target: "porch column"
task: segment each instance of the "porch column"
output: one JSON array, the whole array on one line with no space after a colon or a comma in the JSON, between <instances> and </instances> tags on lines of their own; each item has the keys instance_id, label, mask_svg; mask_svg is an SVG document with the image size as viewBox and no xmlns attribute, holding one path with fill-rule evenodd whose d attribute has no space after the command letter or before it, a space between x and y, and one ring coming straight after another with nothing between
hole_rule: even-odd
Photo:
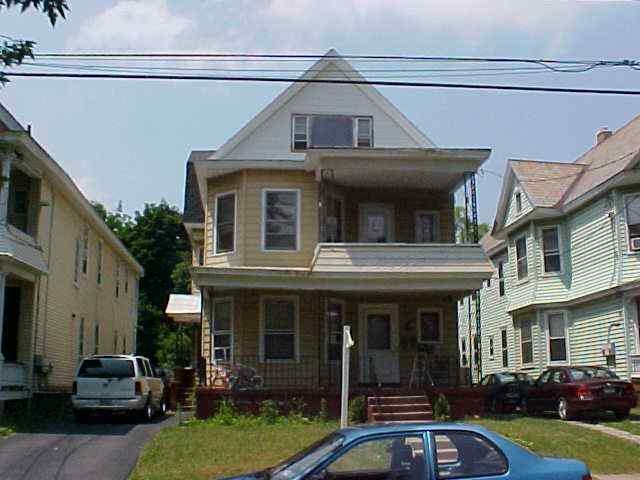
<instances>
[{"instance_id":1,"label":"porch column","mask_svg":"<svg viewBox=\"0 0 640 480\"><path fill-rule=\"evenodd\" d=\"M6 280L7 272L0 272L0 372L1 374L2 365L4 362L4 357L1 350L1 342L3 334L4 318L5 291L6 284Z\"/></svg>"},{"instance_id":2,"label":"porch column","mask_svg":"<svg viewBox=\"0 0 640 480\"><path fill-rule=\"evenodd\" d=\"M10 178L11 168L16 159L16 154L13 152L4 153L2 160L0 184L0 225L4 225L7 221Z\"/></svg>"}]
</instances>

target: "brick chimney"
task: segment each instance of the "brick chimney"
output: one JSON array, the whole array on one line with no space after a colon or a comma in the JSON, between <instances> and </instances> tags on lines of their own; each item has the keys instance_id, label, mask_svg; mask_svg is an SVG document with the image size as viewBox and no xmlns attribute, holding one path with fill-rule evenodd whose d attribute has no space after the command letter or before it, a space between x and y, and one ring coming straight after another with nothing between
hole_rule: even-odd
<instances>
[{"instance_id":1,"label":"brick chimney","mask_svg":"<svg viewBox=\"0 0 640 480\"><path fill-rule=\"evenodd\" d=\"M607 127L601 127L596 133L596 145L600 144L601 143L608 138L612 136L612 131Z\"/></svg>"}]
</instances>

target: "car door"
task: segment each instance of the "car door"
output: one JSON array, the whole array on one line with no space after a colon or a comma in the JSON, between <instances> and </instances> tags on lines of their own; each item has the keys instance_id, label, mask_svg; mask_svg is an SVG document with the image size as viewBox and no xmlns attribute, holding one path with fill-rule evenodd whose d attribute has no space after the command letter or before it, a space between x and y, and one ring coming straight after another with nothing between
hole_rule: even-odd
<instances>
[{"instance_id":1,"label":"car door","mask_svg":"<svg viewBox=\"0 0 640 480\"><path fill-rule=\"evenodd\" d=\"M527 398L527 402L530 410L534 411L544 409L545 402L544 397L545 392L544 388L552 372L548 370L543 372L534 384L528 389Z\"/></svg>"},{"instance_id":2,"label":"car door","mask_svg":"<svg viewBox=\"0 0 640 480\"><path fill-rule=\"evenodd\" d=\"M461 430L443 430L430 432L431 459L435 468L435 477L439 479L482 479L489 478L498 479L506 477L509 469L506 455L492 442L479 433Z\"/></svg>"},{"instance_id":3,"label":"car door","mask_svg":"<svg viewBox=\"0 0 640 480\"><path fill-rule=\"evenodd\" d=\"M145 376L152 396L152 400L155 408L159 408L161 404L163 396L163 387L161 379L155 376L154 371L151 366L149 360L145 358L143 360L145 367Z\"/></svg>"}]
</instances>

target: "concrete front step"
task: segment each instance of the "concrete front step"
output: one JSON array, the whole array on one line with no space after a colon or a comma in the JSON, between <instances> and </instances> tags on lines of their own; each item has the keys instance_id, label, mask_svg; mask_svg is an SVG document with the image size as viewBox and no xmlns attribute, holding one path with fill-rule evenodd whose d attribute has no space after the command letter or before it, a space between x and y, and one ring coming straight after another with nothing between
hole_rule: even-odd
<instances>
[{"instance_id":1,"label":"concrete front step","mask_svg":"<svg viewBox=\"0 0 640 480\"><path fill-rule=\"evenodd\" d=\"M389 413L412 412L418 411L421 412L427 411L432 413L432 406L428 403L416 403L414 404L396 404L370 405L371 413Z\"/></svg>"},{"instance_id":2,"label":"concrete front step","mask_svg":"<svg viewBox=\"0 0 640 480\"><path fill-rule=\"evenodd\" d=\"M433 416L431 412L400 412L396 413L372 413L371 418L372 422L385 422L408 421L426 421L433 420Z\"/></svg>"},{"instance_id":3,"label":"concrete front step","mask_svg":"<svg viewBox=\"0 0 640 480\"><path fill-rule=\"evenodd\" d=\"M409 404L420 404L429 403L428 397L424 396L379 396L375 397L368 397L368 406L379 405Z\"/></svg>"}]
</instances>

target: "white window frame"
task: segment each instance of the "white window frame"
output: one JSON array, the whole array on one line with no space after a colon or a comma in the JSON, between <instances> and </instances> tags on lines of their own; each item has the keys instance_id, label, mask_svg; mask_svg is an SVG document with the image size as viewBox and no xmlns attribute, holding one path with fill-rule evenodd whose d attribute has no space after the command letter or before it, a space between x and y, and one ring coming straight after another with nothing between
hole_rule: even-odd
<instances>
[{"instance_id":1,"label":"white window frame","mask_svg":"<svg viewBox=\"0 0 640 480\"><path fill-rule=\"evenodd\" d=\"M300 152L304 151L308 149L310 144L310 132L311 116L313 115L307 114L293 114L291 117L291 152ZM295 119L299 117L305 118L306 122L306 147L303 149L295 148Z\"/></svg>"},{"instance_id":2,"label":"white window frame","mask_svg":"<svg viewBox=\"0 0 640 480\"><path fill-rule=\"evenodd\" d=\"M387 242L382 243L385 244L394 243L395 241L396 218L395 205L391 203L374 203L367 202L358 204L358 239L359 243L368 243L363 239L365 239L367 224L366 220L368 212L382 212L385 216L385 221L388 221L388 229L389 229Z\"/></svg>"},{"instance_id":3,"label":"white window frame","mask_svg":"<svg viewBox=\"0 0 640 480\"><path fill-rule=\"evenodd\" d=\"M542 276L555 276L560 275L564 273L564 262L563 247L562 232L561 227L558 223L553 225L547 225L540 227L539 231L540 245L541 258L542 266ZM551 271L547 272L545 268L544 230L551 230L556 229L558 240L558 253L560 265L560 270L556 271Z\"/></svg>"},{"instance_id":4,"label":"white window frame","mask_svg":"<svg viewBox=\"0 0 640 480\"><path fill-rule=\"evenodd\" d=\"M508 368L510 364L509 359L509 349L508 328L503 326L500 330L500 342L501 358L501 362L502 368ZM506 344L503 344L502 340L503 338L503 333L506 340ZM506 352L507 361L505 366L504 358Z\"/></svg>"},{"instance_id":5,"label":"white window frame","mask_svg":"<svg viewBox=\"0 0 640 480\"><path fill-rule=\"evenodd\" d=\"M523 320L520 320L520 333L519 338L520 358L520 362L523 367L532 367L535 363L535 357L534 342L533 327L534 323L532 319L527 319ZM531 331L531 336L529 341L531 344L531 351L532 353L531 358L531 362L524 363L523 348L523 337L522 333L523 329L523 325L525 322L528 323Z\"/></svg>"},{"instance_id":6,"label":"white window frame","mask_svg":"<svg viewBox=\"0 0 640 480\"><path fill-rule=\"evenodd\" d=\"M237 228L238 196L236 190L232 190L230 191L222 192L215 194L214 205L213 232L214 256L223 255L233 255L236 253L237 237ZM231 251L218 252L218 231L217 227L218 211L218 206L219 198L230 195L234 195L234 205L233 228L233 246Z\"/></svg>"},{"instance_id":7,"label":"white window frame","mask_svg":"<svg viewBox=\"0 0 640 480\"><path fill-rule=\"evenodd\" d=\"M268 188L263 188L261 194L261 249L262 253L292 253L299 252L301 247L301 189L297 188L286 188L270 187ZM273 192L294 192L296 195L296 249L266 249L266 208L267 204L266 200L268 194Z\"/></svg>"},{"instance_id":8,"label":"white window frame","mask_svg":"<svg viewBox=\"0 0 640 480\"><path fill-rule=\"evenodd\" d=\"M569 365L571 363L570 356L569 324L569 316L567 310L550 310L545 312L544 313L544 321L546 337L547 366ZM564 336L566 356L566 360L555 361L551 361L550 343L552 339L550 335L550 328L549 317L553 315L561 315L564 323ZM558 339L563 337L553 337Z\"/></svg>"},{"instance_id":9,"label":"white window frame","mask_svg":"<svg viewBox=\"0 0 640 480\"><path fill-rule=\"evenodd\" d=\"M342 325L346 325L346 302L341 299L332 297L325 300L325 307L324 338L324 358L326 364L337 364L341 362L341 358L334 360L330 360L329 357L328 346L329 348L329 338L331 333L329 329L329 321L327 317L329 309L329 304L332 303L341 305L342 311Z\"/></svg>"},{"instance_id":10,"label":"white window frame","mask_svg":"<svg viewBox=\"0 0 640 480\"><path fill-rule=\"evenodd\" d=\"M233 363L234 356L235 344L234 329L235 309L234 298L230 295L225 297L214 297L211 303L210 320L210 353L211 363L217 364L215 353L216 349L214 339L216 335L230 335L230 350L229 361ZM219 303L230 303L231 313L230 326L230 330L215 330L215 306Z\"/></svg>"},{"instance_id":11,"label":"white window frame","mask_svg":"<svg viewBox=\"0 0 640 480\"><path fill-rule=\"evenodd\" d=\"M418 226L419 219L421 215L432 215L434 219L434 238L433 242L420 242L423 243L436 243L440 242L440 212L433 210L417 210L414 214L414 239L417 243L419 228L418 230Z\"/></svg>"},{"instance_id":12,"label":"white window frame","mask_svg":"<svg viewBox=\"0 0 640 480\"><path fill-rule=\"evenodd\" d=\"M522 234L514 239L514 256L515 260L514 264L516 277L518 283L523 283L527 281L529 277L528 249L527 234ZM524 249L525 255L525 260L527 272L527 275L522 277L519 276L518 265L518 250L517 245L520 240L524 240L525 250Z\"/></svg>"},{"instance_id":13,"label":"white window frame","mask_svg":"<svg viewBox=\"0 0 640 480\"><path fill-rule=\"evenodd\" d=\"M373 116L354 116L353 119L354 125L353 130L354 134L353 143L354 148L374 148ZM358 145L359 131L359 120L369 120L369 135L370 145L366 147L361 147Z\"/></svg>"},{"instance_id":14,"label":"white window frame","mask_svg":"<svg viewBox=\"0 0 640 480\"><path fill-rule=\"evenodd\" d=\"M624 212L626 243L626 254L636 255L640 254L640 250L631 250L631 241L629 227L628 210L628 206L630 203L627 198L634 197L640 197L640 191L635 193L631 193L625 194L622 197Z\"/></svg>"},{"instance_id":15,"label":"white window frame","mask_svg":"<svg viewBox=\"0 0 640 480\"><path fill-rule=\"evenodd\" d=\"M494 335L490 335L488 341L489 354L489 358L490 360L494 360L495 356L495 346Z\"/></svg>"},{"instance_id":16,"label":"white window frame","mask_svg":"<svg viewBox=\"0 0 640 480\"><path fill-rule=\"evenodd\" d=\"M261 363L300 363L300 307L299 296L295 295L260 295L259 318L259 333L260 337L259 342L259 359ZM294 324L294 355L292 359L265 359L265 302L268 300L284 300L293 302L295 315Z\"/></svg>"},{"instance_id":17,"label":"white window frame","mask_svg":"<svg viewBox=\"0 0 640 480\"><path fill-rule=\"evenodd\" d=\"M438 345L443 344L444 340L444 320L443 309L440 308L422 307L417 309L416 317L417 321L416 323L418 344L430 345ZM420 321L422 313L438 313L439 333L439 340L427 340L422 338L421 323Z\"/></svg>"},{"instance_id":18,"label":"white window frame","mask_svg":"<svg viewBox=\"0 0 640 480\"><path fill-rule=\"evenodd\" d=\"M514 193L514 201L516 214L518 215L522 213L522 192L519 190L515 190Z\"/></svg>"}]
</instances>

